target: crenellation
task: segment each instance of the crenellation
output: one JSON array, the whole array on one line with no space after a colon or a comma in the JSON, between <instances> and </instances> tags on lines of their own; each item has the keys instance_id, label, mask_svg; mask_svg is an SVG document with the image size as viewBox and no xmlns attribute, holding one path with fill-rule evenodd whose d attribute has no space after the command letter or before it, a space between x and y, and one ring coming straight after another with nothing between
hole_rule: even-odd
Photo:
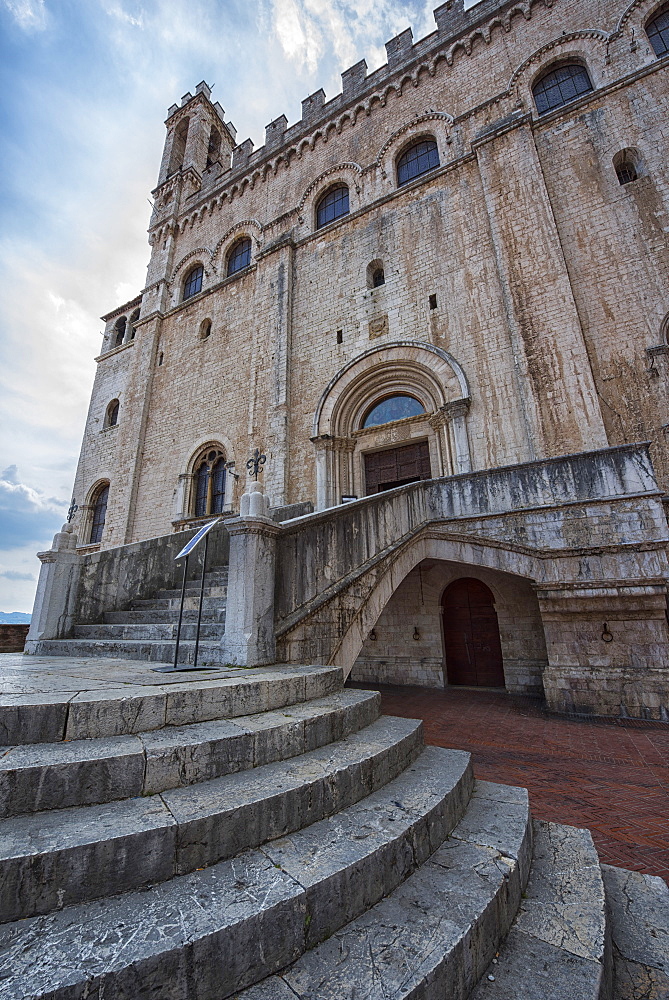
<instances>
[{"instance_id":1,"label":"crenellation","mask_svg":"<svg viewBox=\"0 0 669 1000\"><path fill-rule=\"evenodd\" d=\"M362 92L367 76L367 64L364 58L341 74L342 82L342 94L344 102L354 99Z\"/></svg>"},{"instance_id":2,"label":"crenellation","mask_svg":"<svg viewBox=\"0 0 669 1000\"><path fill-rule=\"evenodd\" d=\"M388 69L392 71L412 58L413 45L413 34L411 26L389 41L385 43Z\"/></svg>"},{"instance_id":3,"label":"crenellation","mask_svg":"<svg viewBox=\"0 0 669 1000\"><path fill-rule=\"evenodd\" d=\"M288 122L286 115L282 114L267 125L265 131L265 149L268 152L283 144L284 136Z\"/></svg>"}]
</instances>

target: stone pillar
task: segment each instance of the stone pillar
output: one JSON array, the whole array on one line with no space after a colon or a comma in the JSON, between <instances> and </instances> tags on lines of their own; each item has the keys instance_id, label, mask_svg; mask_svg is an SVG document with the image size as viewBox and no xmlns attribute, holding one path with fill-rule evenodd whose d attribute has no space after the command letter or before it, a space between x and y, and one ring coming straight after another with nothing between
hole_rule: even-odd
<instances>
[{"instance_id":1,"label":"stone pillar","mask_svg":"<svg viewBox=\"0 0 669 1000\"><path fill-rule=\"evenodd\" d=\"M329 435L324 435L311 439L316 449L316 500L315 509L318 511L326 509L334 504L332 474L334 439Z\"/></svg>"},{"instance_id":2,"label":"stone pillar","mask_svg":"<svg viewBox=\"0 0 669 1000\"><path fill-rule=\"evenodd\" d=\"M276 654L274 619L275 558L276 538L282 529L269 516L269 498L263 495L260 485L255 482L241 498L240 517L226 521L225 525L230 535L230 551L225 633L222 640L224 655L227 662L243 666L258 666L275 662Z\"/></svg>"},{"instance_id":3,"label":"stone pillar","mask_svg":"<svg viewBox=\"0 0 669 1000\"><path fill-rule=\"evenodd\" d=\"M462 398L450 402L441 408L447 418L452 440L452 452L454 460L454 474L472 472L472 465L466 425L466 417L472 401L468 398Z\"/></svg>"},{"instance_id":4,"label":"stone pillar","mask_svg":"<svg viewBox=\"0 0 669 1000\"><path fill-rule=\"evenodd\" d=\"M42 562L30 627L25 646L25 653L35 653L40 640L64 638L68 635L74 622L81 558L76 550L77 538L70 524L65 524L55 536L51 550L37 554Z\"/></svg>"},{"instance_id":5,"label":"stone pillar","mask_svg":"<svg viewBox=\"0 0 669 1000\"><path fill-rule=\"evenodd\" d=\"M195 476L189 473L179 474L177 488L175 496L173 516L175 521L186 518L190 515L190 502L192 486Z\"/></svg>"},{"instance_id":6,"label":"stone pillar","mask_svg":"<svg viewBox=\"0 0 669 1000\"><path fill-rule=\"evenodd\" d=\"M546 639L548 663L543 676L544 690L548 707L555 711L653 719L669 721L669 630L666 614L666 582L650 579L624 583L592 582L585 586L552 584L538 588L537 593Z\"/></svg>"}]
</instances>

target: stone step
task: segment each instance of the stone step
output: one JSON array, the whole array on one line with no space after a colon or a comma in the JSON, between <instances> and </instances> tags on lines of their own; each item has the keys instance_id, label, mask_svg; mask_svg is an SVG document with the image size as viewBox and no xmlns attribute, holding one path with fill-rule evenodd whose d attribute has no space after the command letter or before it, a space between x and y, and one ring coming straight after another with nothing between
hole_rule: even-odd
<instances>
[{"instance_id":1,"label":"stone step","mask_svg":"<svg viewBox=\"0 0 669 1000\"><path fill-rule=\"evenodd\" d=\"M185 726L170 726L149 732L98 739L18 746L6 751L0 759L0 817L26 813L107 802L118 799L149 795L296 756L340 739L373 723L379 716L380 694L347 689L325 697L254 715L196 723Z\"/></svg>"},{"instance_id":2,"label":"stone step","mask_svg":"<svg viewBox=\"0 0 669 1000\"><path fill-rule=\"evenodd\" d=\"M239 1000L415 1000L464 1000L492 958L514 918L529 871L531 852L531 829L527 792L521 789L478 781L468 809L450 836L423 865L389 895L304 955L293 966L245 991L232 993ZM536 991L532 1000L547 1000L552 994Z\"/></svg>"},{"instance_id":3,"label":"stone step","mask_svg":"<svg viewBox=\"0 0 669 1000\"><path fill-rule=\"evenodd\" d=\"M609 908L613 950L614 976L613 1000L662 1000L669 997L669 888L664 879L607 865L601 865L602 874Z\"/></svg>"},{"instance_id":4,"label":"stone step","mask_svg":"<svg viewBox=\"0 0 669 1000\"><path fill-rule=\"evenodd\" d=\"M275 839L349 806L392 780L414 760L422 748L422 724L418 721L384 717L357 733L292 760L278 762L152 796L7 818L0 826L0 921L10 921L163 881L228 858L242 850Z\"/></svg>"},{"instance_id":5,"label":"stone step","mask_svg":"<svg viewBox=\"0 0 669 1000\"><path fill-rule=\"evenodd\" d=\"M121 640L72 639L42 640L37 646L36 655L41 656L84 657L140 660L153 663L172 664L174 656L175 643L166 641L161 642ZM198 662L201 667L222 665L227 662L220 643L204 640L199 643ZM194 662L195 642L190 640L180 642L178 663L188 665Z\"/></svg>"},{"instance_id":6,"label":"stone step","mask_svg":"<svg viewBox=\"0 0 669 1000\"><path fill-rule=\"evenodd\" d=\"M179 609L146 609L109 612L103 613L103 624L149 624L178 623L179 615ZM202 611L202 622L213 623L225 623L225 604L216 608ZM198 617L197 608L192 609L184 609L183 616L183 622L196 622Z\"/></svg>"},{"instance_id":7,"label":"stone step","mask_svg":"<svg viewBox=\"0 0 669 1000\"><path fill-rule=\"evenodd\" d=\"M180 607L180 597L172 598L158 598L135 600L131 602L131 610L139 611L164 610L178 612ZM205 596L202 603L203 612L215 612L225 608L226 604L226 597L211 597ZM199 596L185 596L184 605L184 610L197 610L199 606Z\"/></svg>"},{"instance_id":8,"label":"stone step","mask_svg":"<svg viewBox=\"0 0 669 1000\"><path fill-rule=\"evenodd\" d=\"M183 682L136 686L129 685L71 693L0 694L0 745L4 747L26 743L52 743L64 740L92 739L151 731L167 726L181 726L218 719L254 714L323 697L342 689L342 670L338 667L277 665L269 667L235 671L218 678L197 674L190 680L183 674ZM150 674L158 680L161 674Z\"/></svg>"},{"instance_id":9,"label":"stone step","mask_svg":"<svg viewBox=\"0 0 669 1000\"><path fill-rule=\"evenodd\" d=\"M550 1000L602 1000L611 996L611 975L610 935L607 926L605 892L598 856L589 831L535 820L532 866L525 894L513 925L496 961L486 971L471 1000L533 1000L540 997Z\"/></svg>"},{"instance_id":10,"label":"stone step","mask_svg":"<svg viewBox=\"0 0 669 1000\"><path fill-rule=\"evenodd\" d=\"M204 598L225 597L227 593L227 582L223 583L205 584L204 593ZM167 589L160 589L154 595L156 599L173 599L180 600L181 596L181 588L171 588ZM187 585L185 593L186 597L200 598L200 584L195 585Z\"/></svg>"},{"instance_id":11,"label":"stone step","mask_svg":"<svg viewBox=\"0 0 669 1000\"><path fill-rule=\"evenodd\" d=\"M243 852L236 857L145 890L64 908L45 917L32 918L0 927L0 948L3 954L2 1000L35 1000L39 998L136 1000L140 997L161 1000L221 1000L281 969L387 895L436 850L461 817L471 791L472 780L468 754L429 747L403 774L360 802L289 837ZM516 889L510 860L493 851L491 856L472 853L479 865L484 858L492 862L486 874L501 881L509 898ZM475 888L485 883L474 868L470 875ZM482 921L491 908L483 902ZM61 878L65 892L69 882Z\"/></svg>"},{"instance_id":12,"label":"stone step","mask_svg":"<svg viewBox=\"0 0 669 1000\"><path fill-rule=\"evenodd\" d=\"M178 623L164 623L76 625L73 630L75 639L137 642L141 641L164 642L175 642L177 633ZM200 628L200 640L221 640L225 630L224 623L202 622ZM197 622L182 622L180 640L195 640L197 629Z\"/></svg>"}]
</instances>

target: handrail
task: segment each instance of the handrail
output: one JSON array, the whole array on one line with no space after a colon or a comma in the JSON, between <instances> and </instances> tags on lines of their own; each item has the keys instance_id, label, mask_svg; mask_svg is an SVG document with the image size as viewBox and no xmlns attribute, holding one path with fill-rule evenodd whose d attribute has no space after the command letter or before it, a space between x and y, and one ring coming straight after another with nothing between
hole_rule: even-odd
<instances>
[{"instance_id":1,"label":"handrail","mask_svg":"<svg viewBox=\"0 0 669 1000\"><path fill-rule=\"evenodd\" d=\"M173 664L169 667L152 668L158 672L184 672L190 670L197 670L201 623L209 532L224 518L218 517L202 527L175 557L175 562L183 558L185 559L184 566L178 623ZM199 602L193 665L178 666L178 658L182 625L189 557L204 538L204 544ZM215 665L198 668L201 670L218 669Z\"/></svg>"}]
</instances>

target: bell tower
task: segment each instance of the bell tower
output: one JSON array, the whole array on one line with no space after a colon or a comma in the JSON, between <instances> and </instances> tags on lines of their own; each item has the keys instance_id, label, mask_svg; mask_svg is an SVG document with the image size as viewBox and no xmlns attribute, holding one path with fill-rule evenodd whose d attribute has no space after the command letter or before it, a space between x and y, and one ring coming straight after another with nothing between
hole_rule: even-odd
<instances>
[{"instance_id":1,"label":"bell tower","mask_svg":"<svg viewBox=\"0 0 669 1000\"><path fill-rule=\"evenodd\" d=\"M224 111L218 102L212 103L210 99L211 91L205 81L198 84L194 97L190 92L182 97L180 106L171 105L166 122L167 133L158 181L158 189L174 175L192 173L194 182L201 183L205 171L220 167L219 172L227 170L230 166L236 131L232 124L224 120Z\"/></svg>"}]
</instances>

